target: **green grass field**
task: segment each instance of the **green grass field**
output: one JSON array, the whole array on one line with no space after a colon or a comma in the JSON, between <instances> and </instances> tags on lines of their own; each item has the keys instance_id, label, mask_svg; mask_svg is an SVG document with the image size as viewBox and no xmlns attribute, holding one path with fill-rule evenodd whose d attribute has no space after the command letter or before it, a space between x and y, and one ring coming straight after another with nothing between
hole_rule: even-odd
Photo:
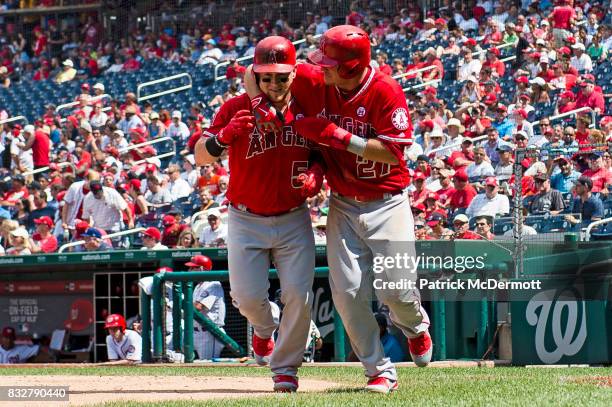
<instances>
[{"instance_id":1,"label":"green grass field","mask_svg":"<svg viewBox=\"0 0 612 407\"><path fill-rule=\"evenodd\" d=\"M265 406L287 405L306 406L352 406L356 405L375 406L391 405L404 406L571 406L612 406L612 368L528 368L508 367L486 368L399 368L400 390L388 396L364 393L361 389L365 382L362 369L353 367L303 367L299 376L331 381L342 384L341 388L320 393L281 395L266 397L206 401L202 402L184 401L158 403L116 402L102 404L106 406L190 406L223 405L223 407L260 405ZM121 367L0 369L0 375L121 375L214 376L269 376L269 371L265 369L242 368L178 367Z\"/></svg>"}]
</instances>

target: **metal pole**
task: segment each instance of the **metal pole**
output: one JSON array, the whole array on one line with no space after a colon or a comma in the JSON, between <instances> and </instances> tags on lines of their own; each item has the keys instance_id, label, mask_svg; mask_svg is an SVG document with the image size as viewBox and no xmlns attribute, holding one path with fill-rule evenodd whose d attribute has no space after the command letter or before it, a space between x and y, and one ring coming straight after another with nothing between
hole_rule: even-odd
<instances>
[{"instance_id":1,"label":"metal pole","mask_svg":"<svg viewBox=\"0 0 612 407\"><path fill-rule=\"evenodd\" d=\"M183 351L185 363L192 363L194 359L193 336L193 320L194 316L193 301L193 284L191 281L183 282L183 300L184 322L185 326Z\"/></svg>"},{"instance_id":2,"label":"metal pole","mask_svg":"<svg viewBox=\"0 0 612 407\"><path fill-rule=\"evenodd\" d=\"M152 362L151 349L151 313L150 315L151 300L150 296L142 289L140 289L140 311L142 322L142 330L141 334L142 338L142 360L144 363L148 363Z\"/></svg>"},{"instance_id":3,"label":"metal pole","mask_svg":"<svg viewBox=\"0 0 612 407\"><path fill-rule=\"evenodd\" d=\"M152 290L153 296L153 349L154 347L153 356L154 360L160 360L163 355L163 341L164 341L162 317L163 311L163 303L164 299L162 293L163 283L162 276L166 273L162 272L154 275L153 278Z\"/></svg>"},{"instance_id":4,"label":"metal pole","mask_svg":"<svg viewBox=\"0 0 612 407\"><path fill-rule=\"evenodd\" d=\"M441 293L433 292L434 300L432 303L433 313L434 317L432 323L433 327L434 356L435 360L446 360L446 316L445 299Z\"/></svg>"},{"instance_id":5,"label":"metal pole","mask_svg":"<svg viewBox=\"0 0 612 407\"><path fill-rule=\"evenodd\" d=\"M346 362L345 333L342 321L340 316L335 307L334 308L334 349L335 361L340 362Z\"/></svg>"},{"instance_id":6,"label":"metal pole","mask_svg":"<svg viewBox=\"0 0 612 407\"><path fill-rule=\"evenodd\" d=\"M513 204L513 222L514 226L513 231L515 243L515 250L513 255L514 265L514 277L517 278L523 274L523 257L524 253L523 246L523 235L522 231L523 227L522 196L522 180L523 170L521 162L524 158L524 154L521 148L515 153L514 172L515 176Z\"/></svg>"},{"instance_id":7,"label":"metal pole","mask_svg":"<svg viewBox=\"0 0 612 407\"><path fill-rule=\"evenodd\" d=\"M488 312L488 304L486 292L481 292L481 297L479 303L479 323L477 331L476 343L477 347L477 357L480 358L483 356L486 351L487 347L487 334Z\"/></svg>"},{"instance_id":8,"label":"metal pole","mask_svg":"<svg viewBox=\"0 0 612 407\"><path fill-rule=\"evenodd\" d=\"M173 334L173 350L176 351L182 349L182 328L181 323L182 309L181 305L182 305L182 282L174 282L172 288L172 302L173 306L172 308Z\"/></svg>"}]
</instances>

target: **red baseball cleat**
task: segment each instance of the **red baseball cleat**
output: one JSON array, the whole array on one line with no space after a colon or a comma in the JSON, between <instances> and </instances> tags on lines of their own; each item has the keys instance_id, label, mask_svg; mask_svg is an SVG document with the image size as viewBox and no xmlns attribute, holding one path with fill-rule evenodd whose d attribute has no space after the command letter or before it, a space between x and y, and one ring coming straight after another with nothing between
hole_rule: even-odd
<instances>
[{"instance_id":1,"label":"red baseball cleat","mask_svg":"<svg viewBox=\"0 0 612 407\"><path fill-rule=\"evenodd\" d=\"M367 384L365 388L366 391L371 392L377 393L388 394L393 391L398 389L398 384L396 380L389 379L385 377L378 376L369 379Z\"/></svg>"},{"instance_id":2,"label":"red baseball cleat","mask_svg":"<svg viewBox=\"0 0 612 407\"><path fill-rule=\"evenodd\" d=\"M274 387L274 392L296 392L298 388L298 378L294 376L286 375L273 375Z\"/></svg>"},{"instance_id":3,"label":"red baseball cleat","mask_svg":"<svg viewBox=\"0 0 612 407\"><path fill-rule=\"evenodd\" d=\"M254 334L253 335L252 346L253 352L255 356L256 363L261 366L266 366L269 364L270 360L269 356L271 355L274 349L274 340L271 338L263 339Z\"/></svg>"},{"instance_id":4,"label":"red baseball cleat","mask_svg":"<svg viewBox=\"0 0 612 407\"><path fill-rule=\"evenodd\" d=\"M417 338L408 339L408 343L411 356L415 364L420 367L425 367L431 362L433 345L428 330Z\"/></svg>"}]
</instances>

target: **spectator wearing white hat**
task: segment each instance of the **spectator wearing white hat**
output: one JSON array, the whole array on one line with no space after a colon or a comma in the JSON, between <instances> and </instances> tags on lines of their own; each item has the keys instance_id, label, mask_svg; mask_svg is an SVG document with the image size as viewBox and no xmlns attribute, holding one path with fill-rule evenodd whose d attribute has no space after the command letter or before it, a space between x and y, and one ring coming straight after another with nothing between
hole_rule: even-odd
<instances>
[{"instance_id":1,"label":"spectator wearing white hat","mask_svg":"<svg viewBox=\"0 0 612 407\"><path fill-rule=\"evenodd\" d=\"M222 247L226 246L227 234L227 226L222 221L220 212L216 208L208 211L208 219L209 226L205 227L200 234L199 239L200 244L205 247Z\"/></svg>"},{"instance_id":2,"label":"spectator wearing white hat","mask_svg":"<svg viewBox=\"0 0 612 407\"><path fill-rule=\"evenodd\" d=\"M195 164L195 159L193 154L190 154L185 157L183 164L183 170L185 170L181 173L181 177L193 188L196 187L199 174Z\"/></svg>"},{"instance_id":3,"label":"spectator wearing white hat","mask_svg":"<svg viewBox=\"0 0 612 407\"><path fill-rule=\"evenodd\" d=\"M35 129L33 125L27 125L23 128L23 132L20 131L21 127L17 124L13 129L13 137L10 148L10 153L12 158L11 167L12 169L16 169L20 172L26 172L34 169L33 154L32 149L23 149L25 146L28 139L35 133Z\"/></svg>"},{"instance_id":4,"label":"spectator wearing white hat","mask_svg":"<svg viewBox=\"0 0 612 407\"><path fill-rule=\"evenodd\" d=\"M148 125L148 132L151 138L165 137L166 127L162 121L161 121L158 113L154 111L149 113L149 119L150 121Z\"/></svg>"},{"instance_id":5,"label":"spectator wearing white hat","mask_svg":"<svg viewBox=\"0 0 612 407\"><path fill-rule=\"evenodd\" d=\"M105 86L101 83L97 83L93 85L94 95L95 96L100 96L104 94L105 90Z\"/></svg>"},{"instance_id":6,"label":"spectator wearing white hat","mask_svg":"<svg viewBox=\"0 0 612 407\"><path fill-rule=\"evenodd\" d=\"M570 65L576 69L580 73L591 72L593 69L592 61L589 55L585 51L585 46L581 43L577 43L571 46L574 54L570 60Z\"/></svg>"},{"instance_id":7,"label":"spectator wearing white hat","mask_svg":"<svg viewBox=\"0 0 612 407\"><path fill-rule=\"evenodd\" d=\"M62 71L58 73L55 79L56 84L62 83L70 81L74 79L78 71L74 67L73 60L67 59L62 63Z\"/></svg>"},{"instance_id":8,"label":"spectator wearing white hat","mask_svg":"<svg viewBox=\"0 0 612 407\"><path fill-rule=\"evenodd\" d=\"M29 234L24 227L19 227L10 232L9 236L11 247L6 250L6 255L11 256L24 255L31 254L31 244L29 238Z\"/></svg>"},{"instance_id":9,"label":"spectator wearing white hat","mask_svg":"<svg viewBox=\"0 0 612 407\"><path fill-rule=\"evenodd\" d=\"M170 137L175 140L186 140L190 137L190 132L188 127L182 120L182 115L180 111L173 111L171 116L172 122L166 131L166 136Z\"/></svg>"}]
</instances>

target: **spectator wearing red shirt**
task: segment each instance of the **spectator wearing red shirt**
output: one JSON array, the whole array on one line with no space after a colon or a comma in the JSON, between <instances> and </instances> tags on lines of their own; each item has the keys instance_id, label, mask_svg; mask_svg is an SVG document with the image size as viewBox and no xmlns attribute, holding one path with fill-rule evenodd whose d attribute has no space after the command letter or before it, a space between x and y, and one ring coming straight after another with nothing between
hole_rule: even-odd
<instances>
[{"instance_id":1,"label":"spectator wearing red shirt","mask_svg":"<svg viewBox=\"0 0 612 407\"><path fill-rule=\"evenodd\" d=\"M441 205L444 205L455 190L451 182L451 178L454 173L450 170L446 169L439 169L439 181L441 188L436 191L439 197L439 201Z\"/></svg>"},{"instance_id":2,"label":"spectator wearing red shirt","mask_svg":"<svg viewBox=\"0 0 612 407\"><path fill-rule=\"evenodd\" d=\"M25 185L25 178L19 174L12 177L12 186L10 190L5 193L0 202L0 206L15 206L15 203L21 199L28 198L29 194L28 190Z\"/></svg>"},{"instance_id":3,"label":"spectator wearing red shirt","mask_svg":"<svg viewBox=\"0 0 612 407\"><path fill-rule=\"evenodd\" d=\"M90 44L93 48L97 48L100 42L102 32L100 26L96 21L93 16L88 16L87 22L81 31L81 34L85 36L84 41L83 41L85 45Z\"/></svg>"},{"instance_id":4,"label":"spectator wearing red shirt","mask_svg":"<svg viewBox=\"0 0 612 407\"><path fill-rule=\"evenodd\" d=\"M50 65L48 61L47 60L43 60L39 69L36 70L33 76L33 80L35 81L46 80L49 78L50 74Z\"/></svg>"},{"instance_id":5,"label":"spectator wearing red shirt","mask_svg":"<svg viewBox=\"0 0 612 407\"><path fill-rule=\"evenodd\" d=\"M227 69L226 72L226 79L229 80L236 78L243 78L246 71L245 67L240 65L236 60L230 60L230 64Z\"/></svg>"},{"instance_id":6,"label":"spectator wearing red shirt","mask_svg":"<svg viewBox=\"0 0 612 407\"><path fill-rule=\"evenodd\" d=\"M440 60L437 56L437 54L434 48L430 48L425 51L424 55L426 60L422 67L434 66L436 68L428 70L422 73L423 82L426 82L438 79L442 79L444 75L444 69L442 64Z\"/></svg>"},{"instance_id":7,"label":"spectator wearing red shirt","mask_svg":"<svg viewBox=\"0 0 612 407\"><path fill-rule=\"evenodd\" d=\"M550 69L549 60L548 56L546 55L541 55L539 61L540 68L540 72L536 75L539 77L543 78L547 83L551 81L556 78L556 74L555 74L554 70Z\"/></svg>"},{"instance_id":8,"label":"spectator wearing red shirt","mask_svg":"<svg viewBox=\"0 0 612 407\"><path fill-rule=\"evenodd\" d=\"M50 163L49 157L50 151L50 141L48 131L49 129L46 125L45 127L37 130L30 134L23 148L24 151L30 149L32 150L33 162L35 169L48 166Z\"/></svg>"},{"instance_id":9,"label":"spectator wearing red shirt","mask_svg":"<svg viewBox=\"0 0 612 407\"><path fill-rule=\"evenodd\" d=\"M575 96L573 92L569 91L565 91L560 94L557 104L557 110L556 114L560 114L576 109L576 104L574 101Z\"/></svg>"},{"instance_id":10,"label":"spectator wearing red shirt","mask_svg":"<svg viewBox=\"0 0 612 407\"><path fill-rule=\"evenodd\" d=\"M548 18L552 20L553 34L555 42L555 47L558 48L562 46L564 41L570 34L570 29L574 22L576 15L575 10L570 6L566 4L567 0L558 0L558 6L554 8Z\"/></svg>"},{"instance_id":11,"label":"spectator wearing red shirt","mask_svg":"<svg viewBox=\"0 0 612 407\"><path fill-rule=\"evenodd\" d=\"M48 43L47 38L43 33L40 27L38 27L38 26L34 28L34 35L36 39L35 43L33 47L34 56L39 57L42 53L46 51L47 41Z\"/></svg>"},{"instance_id":12,"label":"spectator wearing red shirt","mask_svg":"<svg viewBox=\"0 0 612 407\"><path fill-rule=\"evenodd\" d=\"M431 192L425 188L425 183L426 175L421 172L415 172L413 180L414 191L411 194L411 201L413 205L422 204L426 200L427 194Z\"/></svg>"},{"instance_id":13,"label":"spectator wearing red shirt","mask_svg":"<svg viewBox=\"0 0 612 407\"><path fill-rule=\"evenodd\" d=\"M36 227L36 233L33 234L32 239L34 243L31 249L32 253L51 253L56 251L58 246L57 238L51 233L53 226L53 220L48 216L43 216L34 220Z\"/></svg>"},{"instance_id":14,"label":"spectator wearing red shirt","mask_svg":"<svg viewBox=\"0 0 612 407\"><path fill-rule=\"evenodd\" d=\"M483 238L477 234L469 230L469 220L467 216L463 214L459 214L454 217L453 224L455 232L451 240L465 239L463 240L482 240Z\"/></svg>"},{"instance_id":15,"label":"spectator wearing red shirt","mask_svg":"<svg viewBox=\"0 0 612 407\"><path fill-rule=\"evenodd\" d=\"M387 64L388 59L388 55L384 52L378 52L376 58L377 62L379 66L378 68L380 72L390 76L392 75L393 71L390 65Z\"/></svg>"},{"instance_id":16,"label":"spectator wearing red shirt","mask_svg":"<svg viewBox=\"0 0 612 407\"><path fill-rule=\"evenodd\" d=\"M576 108L589 107L594 110L599 114L605 112L605 104L603 94L595 89L595 85L591 75L582 81L580 85L582 88L578 94L576 100Z\"/></svg>"},{"instance_id":17,"label":"spectator wearing red shirt","mask_svg":"<svg viewBox=\"0 0 612 407\"><path fill-rule=\"evenodd\" d=\"M453 178L454 188L455 189L450 195L446 207L455 210L461 208L467 208L473 199L477 195L477 191L468 182L468 176L465 170L461 169L456 172Z\"/></svg>"},{"instance_id":18,"label":"spectator wearing red shirt","mask_svg":"<svg viewBox=\"0 0 612 407\"><path fill-rule=\"evenodd\" d=\"M500 53L499 49L495 47L487 49L486 58L487 59L482 65L483 68L488 67L492 68L492 73L494 77L503 77L505 72L505 64L499 59Z\"/></svg>"},{"instance_id":19,"label":"spectator wearing red shirt","mask_svg":"<svg viewBox=\"0 0 612 407\"><path fill-rule=\"evenodd\" d=\"M576 120L576 128L575 137L578 144L588 144L588 138L590 133L588 127L590 123L590 118L586 115L579 115Z\"/></svg>"},{"instance_id":20,"label":"spectator wearing red shirt","mask_svg":"<svg viewBox=\"0 0 612 407\"><path fill-rule=\"evenodd\" d=\"M364 18L364 16L359 13L358 10L357 5L351 4L350 9L350 13L346 16L345 21L346 24L356 26L358 27L363 22Z\"/></svg>"},{"instance_id":21,"label":"spectator wearing red shirt","mask_svg":"<svg viewBox=\"0 0 612 407\"><path fill-rule=\"evenodd\" d=\"M454 151L447 160L449 165L450 165L457 170L461 168L464 168L471 164L474 160L473 147L473 143L471 139L466 138L461 142L461 151Z\"/></svg>"},{"instance_id":22,"label":"spectator wearing red shirt","mask_svg":"<svg viewBox=\"0 0 612 407\"><path fill-rule=\"evenodd\" d=\"M604 152L600 151L594 151L588 156L589 162L589 166L590 168L584 171L582 175L591 179L593 184L591 192L596 193L600 193L607 196L608 192L608 186L612 185L612 171L604 166L603 158Z\"/></svg>"}]
</instances>

